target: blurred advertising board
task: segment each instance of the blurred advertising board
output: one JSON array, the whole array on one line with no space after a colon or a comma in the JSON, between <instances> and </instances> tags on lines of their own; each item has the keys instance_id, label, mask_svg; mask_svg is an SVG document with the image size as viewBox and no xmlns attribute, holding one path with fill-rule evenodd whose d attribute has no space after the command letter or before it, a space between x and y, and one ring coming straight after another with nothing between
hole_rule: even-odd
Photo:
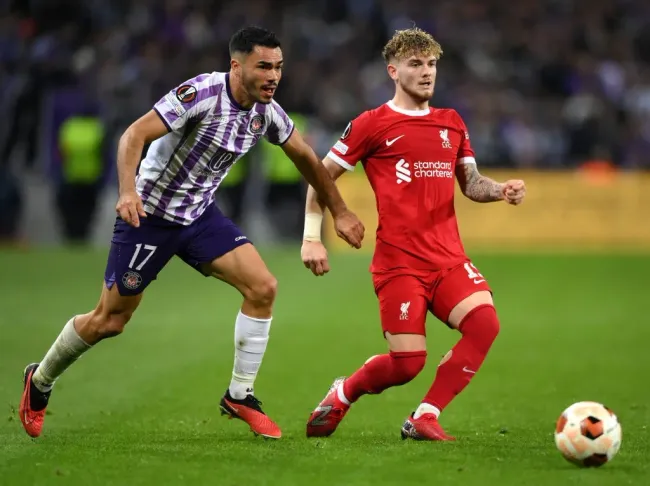
<instances>
[{"instance_id":1,"label":"blurred advertising board","mask_svg":"<svg viewBox=\"0 0 650 486\"><path fill-rule=\"evenodd\" d=\"M463 197L458 188L455 202L461 236L466 248L513 251L522 250L593 250L650 251L650 172L610 172L604 173L581 171L557 172L482 170L483 174L499 181L510 179L524 179L527 186L527 196L523 205L514 207L502 202L483 204L474 203ZM360 165L356 172L342 176L337 183L348 205L362 220L366 228L365 248L371 250L374 246L377 217L374 195ZM325 238L330 249L347 249L346 243L336 237L328 215L324 230Z\"/></svg>"}]
</instances>

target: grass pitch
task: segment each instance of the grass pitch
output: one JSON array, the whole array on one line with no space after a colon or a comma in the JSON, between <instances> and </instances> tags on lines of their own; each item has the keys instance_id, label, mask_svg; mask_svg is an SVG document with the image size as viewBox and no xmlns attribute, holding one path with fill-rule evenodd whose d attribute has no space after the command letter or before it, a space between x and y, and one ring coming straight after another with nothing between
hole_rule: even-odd
<instances>
[{"instance_id":1,"label":"grass pitch","mask_svg":"<svg viewBox=\"0 0 650 486\"><path fill-rule=\"evenodd\" d=\"M264 402L264 409L283 429L284 437L276 443L253 437L244 423L220 418L217 403L229 383L233 353L233 325L240 301L237 292L174 261L151 287L124 335L100 344L72 367L56 385L42 437L34 441L24 433L17 416L23 366L41 358L70 315L88 310L97 302L107 253L78 250L0 252L0 411L0 485L242 485L382 485L386 484L503 485L643 485L650 479L649 411L650 325L647 312L650 260L646 257L603 255L579 256L473 255L475 264L492 284L503 330L479 375L440 418L446 429L460 439L455 443L416 443L398 438L402 420L416 407L433 378L438 360L459 337L432 318L428 326L429 360L424 372L408 385L360 399L334 436L325 440L307 440L304 434L305 421L335 377L351 373L370 356L385 351L366 255L333 255L331 274L317 280L301 266L298 249L261 251L280 284L270 343L255 391ZM603 401L618 414L623 430L623 445L614 461L597 470L581 470L564 461L553 446L554 422L565 407L579 400Z\"/></svg>"}]
</instances>

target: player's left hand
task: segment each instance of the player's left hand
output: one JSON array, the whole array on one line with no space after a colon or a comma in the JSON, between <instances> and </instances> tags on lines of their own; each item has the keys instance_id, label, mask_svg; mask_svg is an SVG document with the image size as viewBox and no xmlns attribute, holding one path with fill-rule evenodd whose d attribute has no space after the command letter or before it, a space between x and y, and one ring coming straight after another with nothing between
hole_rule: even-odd
<instances>
[{"instance_id":1,"label":"player's left hand","mask_svg":"<svg viewBox=\"0 0 650 486\"><path fill-rule=\"evenodd\" d=\"M353 247L358 249L361 248L361 244L363 239L365 230L364 226L357 216L352 212L347 209L334 217L334 222L337 235Z\"/></svg>"},{"instance_id":2,"label":"player's left hand","mask_svg":"<svg viewBox=\"0 0 650 486\"><path fill-rule=\"evenodd\" d=\"M327 251L321 241L304 241L301 250L301 256L304 266L311 270L314 275L321 276L329 272L330 270Z\"/></svg>"},{"instance_id":3,"label":"player's left hand","mask_svg":"<svg viewBox=\"0 0 650 486\"><path fill-rule=\"evenodd\" d=\"M523 180L509 180L504 183L503 188L503 192L504 200L509 204L514 205L518 205L522 203L524 198L526 194L526 189L525 184Z\"/></svg>"}]
</instances>

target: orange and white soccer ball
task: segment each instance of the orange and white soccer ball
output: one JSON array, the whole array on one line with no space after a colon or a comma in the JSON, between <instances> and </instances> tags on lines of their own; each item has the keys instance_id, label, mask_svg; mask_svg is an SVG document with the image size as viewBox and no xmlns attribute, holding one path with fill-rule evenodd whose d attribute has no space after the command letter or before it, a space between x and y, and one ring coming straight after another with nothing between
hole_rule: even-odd
<instances>
[{"instance_id":1,"label":"orange and white soccer ball","mask_svg":"<svg viewBox=\"0 0 650 486\"><path fill-rule=\"evenodd\" d=\"M622 436L621 427L615 414L608 407L596 402L583 401L573 404L564 411L557 421L555 435L555 442L562 455L569 461L579 466L586 467L598 467L612 460L618 452L621 444Z\"/></svg>"}]
</instances>

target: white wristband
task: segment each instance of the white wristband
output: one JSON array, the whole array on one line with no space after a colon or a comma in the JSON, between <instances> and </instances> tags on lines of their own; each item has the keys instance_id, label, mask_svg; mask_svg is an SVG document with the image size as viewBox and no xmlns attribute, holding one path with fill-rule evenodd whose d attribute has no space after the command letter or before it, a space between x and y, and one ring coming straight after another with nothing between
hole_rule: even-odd
<instances>
[{"instance_id":1,"label":"white wristband","mask_svg":"<svg viewBox=\"0 0 650 486\"><path fill-rule=\"evenodd\" d=\"M305 218L304 230L303 241L314 241L318 242L321 241L321 230L323 215L316 213L306 213Z\"/></svg>"}]
</instances>

